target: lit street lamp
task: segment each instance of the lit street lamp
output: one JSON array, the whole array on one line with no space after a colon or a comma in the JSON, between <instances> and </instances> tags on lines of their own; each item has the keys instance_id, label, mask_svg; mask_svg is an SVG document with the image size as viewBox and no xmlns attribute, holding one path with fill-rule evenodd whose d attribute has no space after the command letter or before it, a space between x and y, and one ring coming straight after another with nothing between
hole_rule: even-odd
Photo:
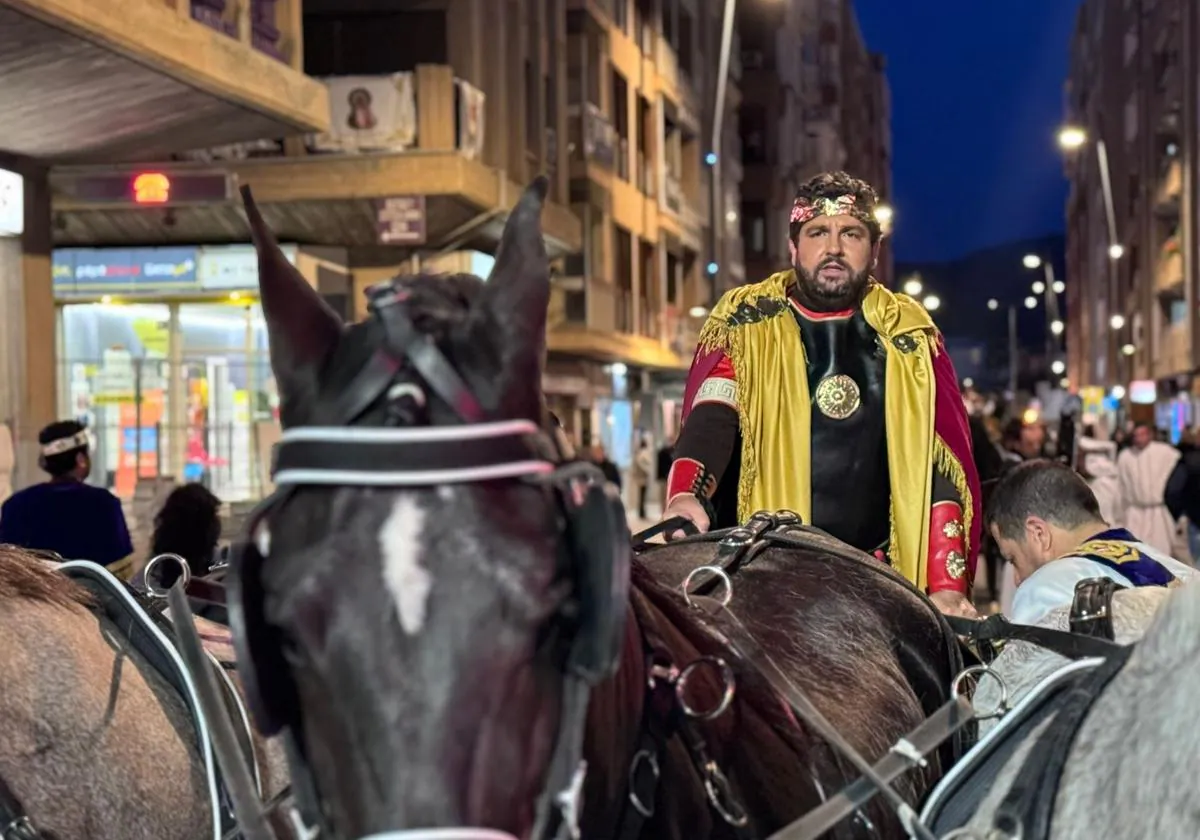
<instances>
[{"instance_id":1,"label":"lit street lamp","mask_svg":"<svg viewBox=\"0 0 1200 840\"><path fill-rule=\"evenodd\" d=\"M1024 299L1024 304L1027 309L1035 309L1037 306L1037 301L1036 297L1029 296Z\"/></svg>"},{"instance_id":2,"label":"lit street lamp","mask_svg":"<svg viewBox=\"0 0 1200 840\"><path fill-rule=\"evenodd\" d=\"M1032 285L1032 290L1034 294L1042 294L1045 292L1046 286L1044 282L1040 281L1034 281Z\"/></svg>"},{"instance_id":3,"label":"lit street lamp","mask_svg":"<svg viewBox=\"0 0 1200 840\"><path fill-rule=\"evenodd\" d=\"M1125 319L1123 315L1118 313L1111 316L1110 321L1110 325L1113 330L1119 330L1123 328L1125 324Z\"/></svg>"},{"instance_id":4,"label":"lit street lamp","mask_svg":"<svg viewBox=\"0 0 1200 840\"><path fill-rule=\"evenodd\" d=\"M914 297L920 295L923 290L923 285L919 276L914 276L905 281L903 288L904 293Z\"/></svg>"},{"instance_id":5,"label":"lit street lamp","mask_svg":"<svg viewBox=\"0 0 1200 840\"><path fill-rule=\"evenodd\" d=\"M1064 126L1059 130L1057 139L1059 144L1064 150L1072 151L1081 148L1087 141L1087 134L1085 130L1076 126Z\"/></svg>"},{"instance_id":6,"label":"lit street lamp","mask_svg":"<svg viewBox=\"0 0 1200 840\"><path fill-rule=\"evenodd\" d=\"M1051 331L1054 335L1060 335L1063 333L1065 326L1061 320L1053 320L1050 325Z\"/></svg>"},{"instance_id":7,"label":"lit street lamp","mask_svg":"<svg viewBox=\"0 0 1200 840\"><path fill-rule=\"evenodd\" d=\"M999 307L999 303L995 298L987 300L987 305L988 309L992 311L996 311Z\"/></svg>"},{"instance_id":8,"label":"lit street lamp","mask_svg":"<svg viewBox=\"0 0 1200 840\"><path fill-rule=\"evenodd\" d=\"M931 294L925 297L922 302L924 307L929 311L936 311L940 306L941 300L937 295Z\"/></svg>"}]
</instances>

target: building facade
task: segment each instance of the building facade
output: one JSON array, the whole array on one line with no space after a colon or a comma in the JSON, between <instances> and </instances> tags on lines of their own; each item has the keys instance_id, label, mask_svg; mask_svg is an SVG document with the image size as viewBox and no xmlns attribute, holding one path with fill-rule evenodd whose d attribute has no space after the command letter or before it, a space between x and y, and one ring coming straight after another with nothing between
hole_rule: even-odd
<instances>
[{"instance_id":1,"label":"building facade","mask_svg":"<svg viewBox=\"0 0 1200 840\"><path fill-rule=\"evenodd\" d=\"M545 386L549 402L578 443L604 442L621 464L630 460L637 428L672 435L679 388L704 308L721 289L743 281L739 218L741 169L735 116L740 105L736 38L720 128L724 149L717 166L709 158L722 20L722 5L685 0L455 0L370 4L309 0L303 7L303 33L287 39L306 74L320 81L325 124L300 138L271 131L163 154L123 167L62 166L53 171L55 301L59 323L59 411L155 425L170 439L149 472L180 475L206 461L206 479L238 459L233 444L218 444L219 428L240 439L246 426L271 425L275 396L262 351L254 274L245 266L247 230L235 187L246 183L302 273L348 318L365 315L365 289L397 274L415 271L467 271L486 276L508 212L528 179L546 173L552 182L543 224L554 270ZM130 376L161 393L162 411L130 420L127 403ZM149 278L146 265L174 267L167 277ZM135 190L139 179L163 193L153 197ZM138 283L110 282L122 273L138 273ZM229 23L224 13L204 19L219 29Z\"/></svg>"},{"instance_id":2,"label":"building facade","mask_svg":"<svg viewBox=\"0 0 1200 840\"><path fill-rule=\"evenodd\" d=\"M215 0L94 0L85 4L69 0L1 0L0 11L0 109L9 120L0 138L0 285L4 303L0 317L0 422L14 439L15 469L11 484L16 488L39 481L37 432L60 415L52 251L65 221L54 212L50 171L55 167L79 164L117 166L146 154L161 159L199 145L219 145L328 130L329 106L325 87L302 73L302 24L300 0L259 0L236 4Z\"/></svg>"},{"instance_id":3,"label":"building facade","mask_svg":"<svg viewBox=\"0 0 1200 840\"><path fill-rule=\"evenodd\" d=\"M820 171L843 169L872 183L886 202L891 192L890 98L882 58L867 50L851 0L798 0L787 3L740 3L738 22L742 50L743 92L740 127L745 173L742 189L742 234L748 278L760 279L789 264L787 219L798 185ZM886 245L877 271L881 280L891 283L891 251Z\"/></svg>"},{"instance_id":4,"label":"building facade","mask_svg":"<svg viewBox=\"0 0 1200 840\"><path fill-rule=\"evenodd\" d=\"M1073 385L1108 397L1110 403L1122 403L1141 419L1156 419L1161 427L1175 431L1197 422L1193 395L1200 394L1197 290L1200 277L1197 201L1200 184L1200 136L1196 103L1200 94L1200 9L1186 0L1166 0L1111 3L1088 0L1080 8L1073 40L1067 95L1067 122L1084 130L1086 142L1066 154L1071 187L1067 207L1067 267L1069 378Z\"/></svg>"}]
</instances>

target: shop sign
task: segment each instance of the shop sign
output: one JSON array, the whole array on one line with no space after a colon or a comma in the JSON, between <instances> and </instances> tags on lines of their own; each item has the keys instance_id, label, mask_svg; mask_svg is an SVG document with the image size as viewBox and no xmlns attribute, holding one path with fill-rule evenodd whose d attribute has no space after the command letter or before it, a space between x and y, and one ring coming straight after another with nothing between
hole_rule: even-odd
<instances>
[{"instance_id":1,"label":"shop sign","mask_svg":"<svg viewBox=\"0 0 1200 840\"><path fill-rule=\"evenodd\" d=\"M375 201L378 234L380 245L420 245L426 242L426 206L425 195L391 197Z\"/></svg>"},{"instance_id":2,"label":"shop sign","mask_svg":"<svg viewBox=\"0 0 1200 840\"><path fill-rule=\"evenodd\" d=\"M197 273L199 287L203 290L256 290L258 286L258 259L256 249L250 245L234 245L230 246L204 246L197 249ZM281 250L294 266L299 248L295 245L282 245Z\"/></svg>"},{"instance_id":3,"label":"shop sign","mask_svg":"<svg viewBox=\"0 0 1200 840\"><path fill-rule=\"evenodd\" d=\"M8 170L0 169L0 237L20 236L23 232L24 226L24 189L23 178L19 175Z\"/></svg>"},{"instance_id":4,"label":"shop sign","mask_svg":"<svg viewBox=\"0 0 1200 840\"><path fill-rule=\"evenodd\" d=\"M197 249L193 247L163 247L124 249L89 249L77 248L55 249L52 260L53 281L56 295L133 294L142 295L174 291L195 287L197 280Z\"/></svg>"}]
</instances>

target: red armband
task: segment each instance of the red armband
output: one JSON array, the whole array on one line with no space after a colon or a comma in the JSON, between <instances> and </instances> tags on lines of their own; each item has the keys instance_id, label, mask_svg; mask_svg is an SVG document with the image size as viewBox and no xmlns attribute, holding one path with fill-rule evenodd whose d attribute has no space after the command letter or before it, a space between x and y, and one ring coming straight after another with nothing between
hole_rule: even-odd
<instances>
[{"instance_id":1,"label":"red armband","mask_svg":"<svg viewBox=\"0 0 1200 840\"><path fill-rule=\"evenodd\" d=\"M687 494L709 498L716 489L715 477L701 462L688 458L681 458L673 461L667 480L666 498L668 504L679 495Z\"/></svg>"},{"instance_id":2,"label":"red armband","mask_svg":"<svg viewBox=\"0 0 1200 840\"><path fill-rule=\"evenodd\" d=\"M952 501L937 502L931 507L927 564L927 588L930 594L942 591L955 591L968 596L970 583L966 543L966 533L960 504Z\"/></svg>"}]
</instances>

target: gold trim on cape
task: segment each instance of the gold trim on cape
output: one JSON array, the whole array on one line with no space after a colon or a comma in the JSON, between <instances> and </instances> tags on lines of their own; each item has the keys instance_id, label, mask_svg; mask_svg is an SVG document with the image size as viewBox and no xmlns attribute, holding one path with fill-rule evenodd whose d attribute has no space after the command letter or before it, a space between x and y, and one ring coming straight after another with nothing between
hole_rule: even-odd
<instances>
[{"instance_id":1,"label":"gold trim on cape","mask_svg":"<svg viewBox=\"0 0 1200 840\"><path fill-rule=\"evenodd\" d=\"M788 289L796 279L790 269L726 293L712 311L698 338L701 353L722 350L733 366L738 393L738 412L742 436L741 475L738 491L738 517L745 522L755 510L794 509L805 522L811 522L811 447L808 436L812 403L807 381L805 353L799 329L788 307L750 323L728 323L739 306L766 298L785 303ZM948 474L963 499L965 527L970 529L970 496L962 468L934 434L935 383L932 361L937 332L926 310L908 295L894 293L873 281L861 305L866 322L883 338L886 351L885 419L891 496L890 513L893 538L888 552L895 568L919 588L925 590L933 471L936 461L951 468ZM899 336L909 336L898 344L894 340ZM764 471L763 464L778 468Z\"/></svg>"}]
</instances>

